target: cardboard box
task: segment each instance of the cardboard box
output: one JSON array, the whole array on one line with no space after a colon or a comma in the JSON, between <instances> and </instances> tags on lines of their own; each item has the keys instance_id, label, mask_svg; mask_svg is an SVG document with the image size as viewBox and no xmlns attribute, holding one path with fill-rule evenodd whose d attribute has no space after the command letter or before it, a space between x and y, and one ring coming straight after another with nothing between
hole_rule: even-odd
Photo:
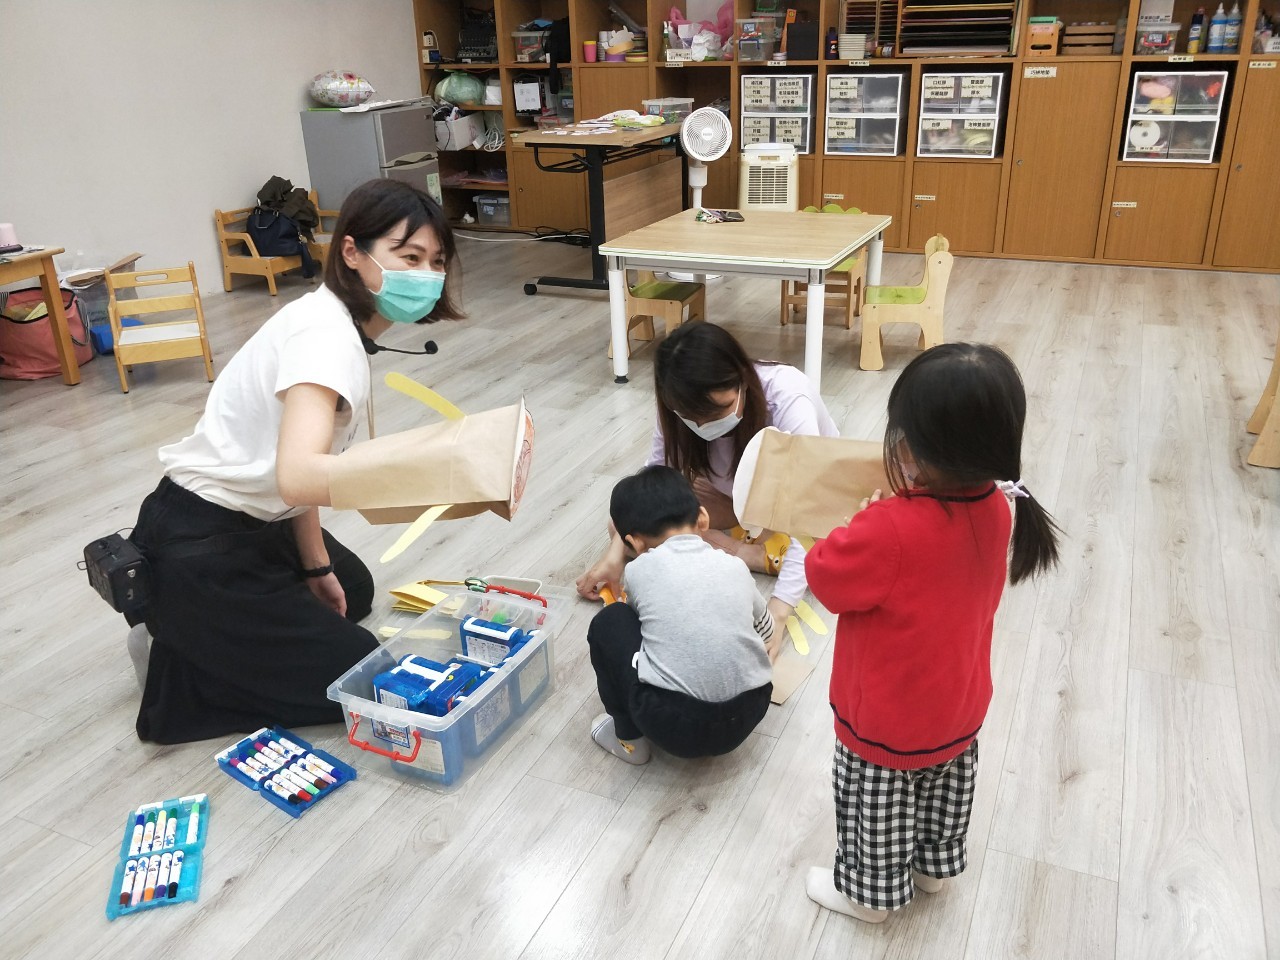
<instances>
[{"instance_id":1,"label":"cardboard box","mask_svg":"<svg viewBox=\"0 0 1280 960\"><path fill-rule=\"evenodd\" d=\"M438 150L463 150L469 147L484 134L484 126L483 115L479 113L471 113L456 119L435 122L435 130Z\"/></svg>"}]
</instances>

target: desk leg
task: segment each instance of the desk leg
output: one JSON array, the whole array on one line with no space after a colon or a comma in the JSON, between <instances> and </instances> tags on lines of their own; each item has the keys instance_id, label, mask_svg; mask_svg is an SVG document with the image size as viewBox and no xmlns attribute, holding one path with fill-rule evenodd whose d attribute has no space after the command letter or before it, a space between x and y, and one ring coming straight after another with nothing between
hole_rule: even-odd
<instances>
[{"instance_id":1,"label":"desk leg","mask_svg":"<svg viewBox=\"0 0 1280 960\"><path fill-rule=\"evenodd\" d=\"M883 254L883 234L881 233L867 244L868 257L867 268L867 285L881 285L882 258Z\"/></svg>"},{"instance_id":2,"label":"desk leg","mask_svg":"<svg viewBox=\"0 0 1280 960\"><path fill-rule=\"evenodd\" d=\"M821 382L823 326L825 303L825 272L811 272L807 288L805 358L805 372L816 388L820 393Z\"/></svg>"},{"instance_id":3,"label":"desk leg","mask_svg":"<svg viewBox=\"0 0 1280 960\"><path fill-rule=\"evenodd\" d=\"M615 383L626 383L629 366L626 321L626 276L621 260L617 257L608 257L608 282L610 317L610 329Z\"/></svg>"},{"instance_id":4,"label":"desk leg","mask_svg":"<svg viewBox=\"0 0 1280 960\"><path fill-rule=\"evenodd\" d=\"M599 251L599 247L606 242L605 206L603 169L605 165L605 148L588 145L585 150L585 162L587 166L588 204L592 275L590 279L542 276L534 283L525 284L524 290L527 295L536 294L538 285L581 289L608 290L604 256Z\"/></svg>"},{"instance_id":5,"label":"desk leg","mask_svg":"<svg viewBox=\"0 0 1280 960\"><path fill-rule=\"evenodd\" d=\"M54 343L64 383L70 385L80 384L79 366L75 356L67 319L52 257L45 257L43 263L43 272L41 276L41 286L51 319Z\"/></svg>"}]
</instances>

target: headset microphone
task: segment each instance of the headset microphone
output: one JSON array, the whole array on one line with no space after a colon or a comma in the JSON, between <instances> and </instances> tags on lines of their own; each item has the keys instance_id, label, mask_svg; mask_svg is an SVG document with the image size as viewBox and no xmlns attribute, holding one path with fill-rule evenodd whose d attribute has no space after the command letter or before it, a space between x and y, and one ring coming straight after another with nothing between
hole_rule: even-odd
<instances>
[{"instance_id":1,"label":"headset microphone","mask_svg":"<svg viewBox=\"0 0 1280 960\"><path fill-rule=\"evenodd\" d=\"M438 345L432 340L426 341L422 350L404 350L381 345L367 337L362 337L362 342L366 353L371 356L379 352L392 352L409 355L435 355L438 351Z\"/></svg>"}]
</instances>

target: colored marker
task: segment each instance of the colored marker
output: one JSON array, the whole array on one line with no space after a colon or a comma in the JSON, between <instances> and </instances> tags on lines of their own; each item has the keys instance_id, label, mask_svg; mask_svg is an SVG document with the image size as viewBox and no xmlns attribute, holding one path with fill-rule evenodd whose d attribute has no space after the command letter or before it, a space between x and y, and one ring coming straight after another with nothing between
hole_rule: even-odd
<instances>
[{"instance_id":1,"label":"colored marker","mask_svg":"<svg viewBox=\"0 0 1280 960\"><path fill-rule=\"evenodd\" d=\"M311 753L307 753L305 757L307 762L315 765L325 772L336 776L338 773L333 766Z\"/></svg>"},{"instance_id":2,"label":"colored marker","mask_svg":"<svg viewBox=\"0 0 1280 960\"><path fill-rule=\"evenodd\" d=\"M164 838L168 817L168 812L162 807L158 812L156 818L155 833L153 838L151 850L158 851L164 846Z\"/></svg>"},{"instance_id":3,"label":"colored marker","mask_svg":"<svg viewBox=\"0 0 1280 960\"><path fill-rule=\"evenodd\" d=\"M313 799L313 795L303 786L301 781L287 771L282 771L276 776L285 784L295 790L298 797L305 802L309 802Z\"/></svg>"},{"instance_id":4,"label":"colored marker","mask_svg":"<svg viewBox=\"0 0 1280 960\"><path fill-rule=\"evenodd\" d=\"M265 785L274 793L286 800L291 804L295 805L299 802L298 797L292 794L283 786L277 783L275 778L267 781Z\"/></svg>"},{"instance_id":5,"label":"colored marker","mask_svg":"<svg viewBox=\"0 0 1280 960\"><path fill-rule=\"evenodd\" d=\"M240 758L242 762L252 769L265 775L271 773L273 768L269 765L257 759L257 754L253 755L245 755Z\"/></svg>"},{"instance_id":6,"label":"colored marker","mask_svg":"<svg viewBox=\"0 0 1280 960\"><path fill-rule=\"evenodd\" d=\"M136 817L128 854L131 857L137 857L141 851L141 845L144 833L145 816L139 812Z\"/></svg>"},{"instance_id":7,"label":"colored marker","mask_svg":"<svg viewBox=\"0 0 1280 960\"><path fill-rule=\"evenodd\" d=\"M149 812L147 816L141 846L141 852L145 853L150 852L154 837L156 816L154 812Z\"/></svg>"},{"instance_id":8,"label":"colored marker","mask_svg":"<svg viewBox=\"0 0 1280 960\"><path fill-rule=\"evenodd\" d=\"M172 899L176 898L178 890L182 864L184 856L184 852L179 850L174 852L169 878L168 897Z\"/></svg>"},{"instance_id":9,"label":"colored marker","mask_svg":"<svg viewBox=\"0 0 1280 960\"><path fill-rule=\"evenodd\" d=\"M192 806L187 825L186 844L194 844L198 838L200 806L200 801L195 801Z\"/></svg>"},{"instance_id":10,"label":"colored marker","mask_svg":"<svg viewBox=\"0 0 1280 960\"><path fill-rule=\"evenodd\" d=\"M311 761L304 759L297 762L301 765L310 773L327 784L332 785L337 783L336 777L323 771Z\"/></svg>"},{"instance_id":11,"label":"colored marker","mask_svg":"<svg viewBox=\"0 0 1280 960\"><path fill-rule=\"evenodd\" d=\"M306 749L282 736L277 736L276 739L280 745L288 751L292 755L302 755L306 753Z\"/></svg>"},{"instance_id":12,"label":"colored marker","mask_svg":"<svg viewBox=\"0 0 1280 960\"><path fill-rule=\"evenodd\" d=\"M169 812L163 846L168 848L175 847L178 816L178 808L173 808Z\"/></svg>"},{"instance_id":13,"label":"colored marker","mask_svg":"<svg viewBox=\"0 0 1280 960\"><path fill-rule=\"evenodd\" d=\"M314 792L321 792L329 783L311 773L302 763L294 763L288 768L289 772L306 784L308 789Z\"/></svg>"},{"instance_id":14,"label":"colored marker","mask_svg":"<svg viewBox=\"0 0 1280 960\"><path fill-rule=\"evenodd\" d=\"M166 851L161 857L161 862L157 876L156 887L156 899L166 899L167 895L170 869L172 860L172 854Z\"/></svg>"},{"instance_id":15,"label":"colored marker","mask_svg":"<svg viewBox=\"0 0 1280 960\"><path fill-rule=\"evenodd\" d=\"M232 757L229 762L231 766L244 775L250 778L256 783L261 783L265 775L251 768L238 758Z\"/></svg>"},{"instance_id":16,"label":"colored marker","mask_svg":"<svg viewBox=\"0 0 1280 960\"><path fill-rule=\"evenodd\" d=\"M148 902L154 900L155 887L158 876L161 858L159 855L150 857L146 878L143 896L143 901Z\"/></svg>"},{"instance_id":17,"label":"colored marker","mask_svg":"<svg viewBox=\"0 0 1280 960\"><path fill-rule=\"evenodd\" d=\"M285 765L286 761L275 754L268 754L259 749L250 753L253 759L267 768L273 770L277 770Z\"/></svg>"},{"instance_id":18,"label":"colored marker","mask_svg":"<svg viewBox=\"0 0 1280 960\"><path fill-rule=\"evenodd\" d=\"M280 757L285 760L291 759L292 754L276 741L267 739L265 742L261 741L255 742L255 746L264 751L269 751L276 754Z\"/></svg>"},{"instance_id":19,"label":"colored marker","mask_svg":"<svg viewBox=\"0 0 1280 960\"><path fill-rule=\"evenodd\" d=\"M126 864L122 885L119 897L119 905L122 907L128 906L131 892L137 870L137 860L131 859Z\"/></svg>"},{"instance_id":20,"label":"colored marker","mask_svg":"<svg viewBox=\"0 0 1280 960\"><path fill-rule=\"evenodd\" d=\"M145 857L141 857L137 862L137 867L129 905L132 907L137 906L143 898L147 868L149 864L149 858Z\"/></svg>"}]
</instances>

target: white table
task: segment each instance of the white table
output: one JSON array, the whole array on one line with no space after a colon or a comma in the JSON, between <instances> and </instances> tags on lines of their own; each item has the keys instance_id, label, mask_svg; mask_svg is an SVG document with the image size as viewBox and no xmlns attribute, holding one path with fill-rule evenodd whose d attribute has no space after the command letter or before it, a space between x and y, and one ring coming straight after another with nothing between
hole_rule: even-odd
<instances>
[{"instance_id":1,"label":"white table","mask_svg":"<svg viewBox=\"0 0 1280 960\"><path fill-rule=\"evenodd\" d=\"M631 269L682 270L701 276L711 273L752 275L807 282L805 372L820 390L826 274L865 246L868 250L867 283L880 283L884 231L893 221L888 215L745 211L741 223L698 223L693 210L687 210L609 241L598 249L607 259L611 333L615 382L626 383L629 367L626 331L626 271Z\"/></svg>"}]
</instances>

